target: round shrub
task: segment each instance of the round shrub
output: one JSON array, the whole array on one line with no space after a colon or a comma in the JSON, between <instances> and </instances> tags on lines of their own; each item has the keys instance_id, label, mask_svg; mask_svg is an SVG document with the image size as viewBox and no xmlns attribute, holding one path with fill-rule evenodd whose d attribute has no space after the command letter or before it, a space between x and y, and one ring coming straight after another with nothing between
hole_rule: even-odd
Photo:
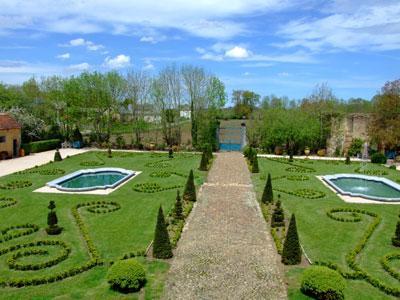
<instances>
[{"instance_id":1,"label":"round shrub","mask_svg":"<svg viewBox=\"0 0 400 300\"><path fill-rule=\"evenodd\" d=\"M128 259L126 260L118 261L112 265L108 272L107 277L108 282L113 289L123 292L131 292L138 291L145 284L146 280L146 276L145 271L143 267L137 260L133 259Z\"/></svg>"},{"instance_id":2,"label":"round shrub","mask_svg":"<svg viewBox=\"0 0 400 300\"><path fill-rule=\"evenodd\" d=\"M371 156L371 162L373 163L382 164L386 164L387 160L386 156L382 153L379 152L375 153Z\"/></svg>"},{"instance_id":3,"label":"round shrub","mask_svg":"<svg viewBox=\"0 0 400 300\"><path fill-rule=\"evenodd\" d=\"M346 283L342 276L337 272L333 270L326 267L320 266L313 266L304 271L301 286L301 290L303 293L316 299L333 300L339 300L344 299L344 290L346 286Z\"/></svg>"}]
</instances>

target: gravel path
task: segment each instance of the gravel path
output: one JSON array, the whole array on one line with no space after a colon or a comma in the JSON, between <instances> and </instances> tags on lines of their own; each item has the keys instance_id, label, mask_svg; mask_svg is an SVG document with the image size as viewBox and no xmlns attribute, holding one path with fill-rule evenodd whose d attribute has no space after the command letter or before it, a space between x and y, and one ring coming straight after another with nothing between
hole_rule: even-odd
<instances>
[{"instance_id":1,"label":"gravel path","mask_svg":"<svg viewBox=\"0 0 400 300\"><path fill-rule=\"evenodd\" d=\"M241 153L219 153L208 176L208 182L203 185L199 193L198 201L186 225L174 257L166 285L166 299L287 299L286 286L284 281L283 271L271 237L268 233L256 199L246 163Z\"/></svg>"}]
</instances>

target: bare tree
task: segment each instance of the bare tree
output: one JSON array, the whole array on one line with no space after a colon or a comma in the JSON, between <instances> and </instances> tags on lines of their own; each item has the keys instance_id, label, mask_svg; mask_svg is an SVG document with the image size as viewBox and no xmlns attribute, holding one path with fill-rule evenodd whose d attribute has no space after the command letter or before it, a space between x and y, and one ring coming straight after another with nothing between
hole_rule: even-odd
<instances>
[{"instance_id":1,"label":"bare tree","mask_svg":"<svg viewBox=\"0 0 400 300\"><path fill-rule=\"evenodd\" d=\"M137 71L131 70L127 75L127 104L132 116L132 132L135 137L136 144L140 144L142 139L142 134L144 129L146 125L144 118L146 107L150 93L151 81L150 77L145 73L141 71Z\"/></svg>"},{"instance_id":2,"label":"bare tree","mask_svg":"<svg viewBox=\"0 0 400 300\"><path fill-rule=\"evenodd\" d=\"M182 73L184 85L185 86L191 113L191 127L192 145L197 147L198 139L198 123L197 121L198 113L204 105L206 100L207 88L209 81L205 72L202 68L189 65L182 67Z\"/></svg>"}]
</instances>

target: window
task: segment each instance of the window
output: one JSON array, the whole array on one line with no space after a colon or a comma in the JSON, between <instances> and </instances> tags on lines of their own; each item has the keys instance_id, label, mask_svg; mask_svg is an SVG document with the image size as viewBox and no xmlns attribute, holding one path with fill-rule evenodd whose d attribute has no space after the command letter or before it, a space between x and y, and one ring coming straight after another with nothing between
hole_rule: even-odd
<instances>
[{"instance_id":1,"label":"window","mask_svg":"<svg viewBox=\"0 0 400 300\"><path fill-rule=\"evenodd\" d=\"M6 141L6 137L4 136L0 136L0 143L5 143Z\"/></svg>"}]
</instances>

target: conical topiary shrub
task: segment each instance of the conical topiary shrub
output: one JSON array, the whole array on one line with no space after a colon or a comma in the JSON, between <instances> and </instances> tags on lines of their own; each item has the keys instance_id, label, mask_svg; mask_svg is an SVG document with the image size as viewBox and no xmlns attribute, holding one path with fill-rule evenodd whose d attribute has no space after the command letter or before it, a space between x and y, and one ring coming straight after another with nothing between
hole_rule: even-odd
<instances>
[{"instance_id":1,"label":"conical topiary shrub","mask_svg":"<svg viewBox=\"0 0 400 300\"><path fill-rule=\"evenodd\" d=\"M165 222L164 214L161 205L158 212L158 214L153 243L153 257L163 259L171 258L173 255L168 232L166 223Z\"/></svg>"},{"instance_id":2,"label":"conical topiary shrub","mask_svg":"<svg viewBox=\"0 0 400 300\"><path fill-rule=\"evenodd\" d=\"M210 160L214 159L213 158L212 150L212 146L209 144L207 144L205 150L207 158L207 164L209 164Z\"/></svg>"},{"instance_id":3,"label":"conical topiary shrub","mask_svg":"<svg viewBox=\"0 0 400 300\"><path fill-rule=\"evenodd\" d=\"M55 162L60 161L62 161L62 159L61 155L58 148L57 150L56 148L56 151L54 155L54 160Z\"/></svg>"},{"instance_id":4,"label":"conical topiary shrub","mask_svg":"<svg viewBox=\"0 0 400 300\"><path fill-rule=\"evenodd\" d=\"M173 150L171 147L168 152L168 156L171 160L174 156L173 155Z\"/></svg>"},{"instance_id":5,"label":"conical topiary shrub","mask_svg":"<svg viewBox=\"0 0 400 300\"><path fill-rule=\"evenodd\" d=\"M301 254L302 254L298 235L296 221L295 216L296 215L292 214L285 241L283 246L282 257L282 262L286 265L295 265L300 263L301 261Z\"/></svg>"},{"instance_id":6,"label":"conical topiary shrub","mask_svg":"<svg viewBox=\"0 0 400 300\"><path fill-rule=\"evenodd\" d=\"M279 199L276 204L276 206L272 215L271 222L271 227L283 227L284 225L284 212L282 207L281 206L281 202Z\"/></svg>"},{"instance_id":7,"label":"conical topiary shrub","mask_svg":"<svg viewBox=\"0 0 400 300\"><path fill-rule=\"evenodd\" d=\"M272 203L273 201L273 196L272 181L270 173L269 172L266 184L264 188L263 194L262 195L262 199L261 199L264 204Z\"/></svg>"},{"instance_id":8,"label":"conical topiary shrub","mask_svg":"<svg viewBox=\"0 0 400 300\"><path fill-rule=\"evenodd\" d=\"M397 247L400 247L400 221L398 221L396 227L395 235L392 239L392 244Z\"/></svg>"},{"instance_id":9,"label":"conical topiary shrub","mask_svg":"<svg viewBox=\"0 0 400 300\"><path fill-rule=\"evenodd\" d=\"M351 163L350 157L351 156L347 155L345 160L345 164L348 165L352 164Z\"/></svg>"},{"instance_id":10,"label":"conical topiary shrub","mask_svg":"<svg viewBox=\"0 0 400 300\"><path fill-rule=\"evenodd\" d=\"M196 190L195 188L193 171L192 169L189 174L189 176L187 180L186 185L184 190L183 199L187 201L196 201Z\"/></svg>"},{"instance_id":11,"label":"conical topiary shrub","mask_svg":"<svg viewBox=\"0 0 400 300\"><path fill-rule=\"evenodd\" d=\"M253 156L253 158L251 162L251 169L252 173L259 173L259 168L257 154L256 152Z\"/></svg>"},{"instance_id":12,"label":"conical topiary shrub","mask_svg":"<svg viewBox=\"0 0 400 300\"><path fill-rule=\"evenodd\" d=\"M183 219L183 212L182 203L180 195L179 190L177 190L176 203L175 201L174 211L173 215L175 219Z\"/></svg>"},{"instance_id":13,"label":"conical topiary shrub","mask_svg":"<svg viewBox=\"0 0 400 300\"><path fill-rule=\"evenodd\" d=\"M199 170L202 171L207 171L208 169L208 156L206 152L207 151L203 151L200 164Z\"/></svg>"}]
</instances>

